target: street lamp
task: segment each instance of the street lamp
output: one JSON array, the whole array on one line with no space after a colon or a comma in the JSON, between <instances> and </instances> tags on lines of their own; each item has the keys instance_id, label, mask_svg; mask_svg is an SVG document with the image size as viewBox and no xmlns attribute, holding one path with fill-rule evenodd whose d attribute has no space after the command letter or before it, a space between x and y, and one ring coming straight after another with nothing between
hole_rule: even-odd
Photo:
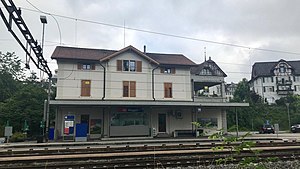
<instances>
[{"instance_id":1,"label":"street lamp","mask_svg":"<svg viewBox=\"0 0 300 169\"><path fill-rule=\"evenodd\" d=\"M288 121L289 127L291 127L290 117L289 108L290 103L285 103L287 107Z\"/></svg>"},{"instance_id":2,"label":"street lamp","mask_svg":"<svg viewBox=\"0 0 300 169\"><path fill-rule=\"evenodd\" d=\"M51 81L51 77L49 77L48 86L48 94L47 103L45 100L44 105L44 114L43 119L45 123L46 121L46 125L45 127L46 131L44 136L46 141L48 141L49 124L49 109L50 97ZM43 53L44 44L45 28L45 24L47 24L47 20L46 16L40 16L40 20L43 25L42 35L42 39L41 43L42 53Z\"/></svg>"},{"instance_id":3,"label":"street lamp","mask_svg":"<svg viewBox=\"0 0 300 169\"><path fill-rule=\"evenodd\" d=\"M42 49L42 54L43 52L44 40L44 36L45 24L47 24L47 20L46 16L40 16L40 20L43 25L42 38L42 43L41 41L42 45L41 47Z\"/></svg>"}]
</instances>

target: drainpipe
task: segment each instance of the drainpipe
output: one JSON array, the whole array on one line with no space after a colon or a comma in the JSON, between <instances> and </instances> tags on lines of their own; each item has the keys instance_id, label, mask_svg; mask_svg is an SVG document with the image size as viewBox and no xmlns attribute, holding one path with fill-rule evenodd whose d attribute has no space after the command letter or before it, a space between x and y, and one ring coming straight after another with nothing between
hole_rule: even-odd
<instances>
[{"instance_id":1,"label":"drainpipe","mask_svg":"<svg viewBox=\"0 0 300 169\"><path fill-rule=\"evenodd\" d=\"M103 76L103 95L102 100L104 100L105 96L106 80L106 68L100 63L102 62L99 63L102 68L104 69Z\"/></svg>"},{"instance_id":2,"label":"drainpipe","mask_svg":"<svg viewBox=\"0 0 300 169\"><path fill-rule=\"evenodd\" d=\"M195 97L194 90L195 86L194 88L194 79L191 79L191 91L192 89L191 93L192 101L194 102Z\"/></svg>"},{"instance_id":3,"label":"drainpipe","mask_svg":"<svg viewBox=\"0 0 300 169\"><path fill-rule=\"evenodd\" d=\"M153 70L152 68L152 95L153 101L155 101L154 90L154 71L160 66L156 66Z\"/></svg>"}]
</instances>

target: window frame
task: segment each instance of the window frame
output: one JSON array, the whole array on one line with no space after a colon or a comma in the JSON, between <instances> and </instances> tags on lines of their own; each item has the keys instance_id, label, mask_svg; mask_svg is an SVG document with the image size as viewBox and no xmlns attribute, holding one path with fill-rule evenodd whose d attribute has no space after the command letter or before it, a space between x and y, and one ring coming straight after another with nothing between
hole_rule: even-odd
<instances>
[{"instance_id":1,"label":"window frame","mask_svg":"<svg viewBox=\"0 0 300 169\"><path fill-rule=\"evenodd\" d=\"M77 63L77 69L80 70L87 70L85 71L90 70L95 70L95 64L93 63Z\"/></svg>"},{"instance_id":2,"label":"window frame","mask_svg":"<svg viewBox=\"0 0 300 169\"><path fill-rule=\"evenodd\" d=\"M136 81L123 81L123 92L122 96L125 97L136 97Z\"/></svg>"},{"instance_id":3,"label":"window frame","mask_svg":"<svg viewBox=\"0 0 300 169\"><path fill-rule=\"evenodd\" d=\"M117 66L117 71L128 72L142 72L142 61L136 60L129 60L131 59L127 60L127 59L125 60L117 60L117 61L116 65L117 64L116 68Z\"/></svg>"}]
</instances>

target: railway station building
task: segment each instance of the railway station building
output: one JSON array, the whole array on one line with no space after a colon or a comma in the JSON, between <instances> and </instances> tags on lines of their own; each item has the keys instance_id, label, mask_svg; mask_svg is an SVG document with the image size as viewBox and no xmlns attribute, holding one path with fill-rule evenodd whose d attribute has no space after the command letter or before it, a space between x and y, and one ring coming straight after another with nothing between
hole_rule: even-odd
<instances>
[{"instance_id":1,"label":"railway station building","mask_svg":"<svg viewBox=\"0 0 300 169\"><path fill-rule=\"evenodd\" d=\"M226 102L225 93L225 84L224 79L226 75L211 58L200 64L195 63L182 54L147 53L145 46L143 51L131 46L118 50L92 49L57 46L51 57L56 60L58 65L57 74L57 94L55 100L50 100L50 106L56 107L55 126L55 139L73 140L77 137L85 137L89 139L98 139L112 137L173 137L189 135L196 135L197 131L192 122L198 122L211 125L206 129L209 134L221 129L227 130L226 111L230 108L248 106L248 103L238 103ZM217 88L216 92L210 94L209 89L213 87Z\"/></svg>"}]
</instances>

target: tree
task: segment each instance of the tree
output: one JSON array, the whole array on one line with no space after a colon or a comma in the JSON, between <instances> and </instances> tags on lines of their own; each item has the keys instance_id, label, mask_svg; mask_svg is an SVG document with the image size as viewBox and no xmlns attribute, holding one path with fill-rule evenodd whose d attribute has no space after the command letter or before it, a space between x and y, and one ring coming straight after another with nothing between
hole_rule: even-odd
<instances>
[{"instance_id":1,"label":"tree","mask_svg":"<svg viewBox=\"0 0 300 169\"><path fill-rule=\"evenodd\" d=\"M30 131L29 136L40 134L39 124L42 119L43 115L44 100L47 99L47 85L42 85L43 83L39 82L36 75L33 71L30 76L26 78L23 71L24 71L21 65L21 61L14 53L10 53L2 54L0 51L0 131L2 125L3 127L8 119L13 127L14 132L22 132L23 125L25 120L28 122Z\"/></svg>"},{"instance_id":2,"label":"tree","mask_svg":"<svg viewBox=\"0 0 300 169\"><path fill-rule=\"evenodd\" d=\"M16 80L20 80L24 79L25 75L24 76L23 68L21 66L21 59L18 58L15 54L16 53L12 53L6 52L8 53L4 54L0 51L0 72L2 73L9 74Z\"/></svg>"}]
</instances>

